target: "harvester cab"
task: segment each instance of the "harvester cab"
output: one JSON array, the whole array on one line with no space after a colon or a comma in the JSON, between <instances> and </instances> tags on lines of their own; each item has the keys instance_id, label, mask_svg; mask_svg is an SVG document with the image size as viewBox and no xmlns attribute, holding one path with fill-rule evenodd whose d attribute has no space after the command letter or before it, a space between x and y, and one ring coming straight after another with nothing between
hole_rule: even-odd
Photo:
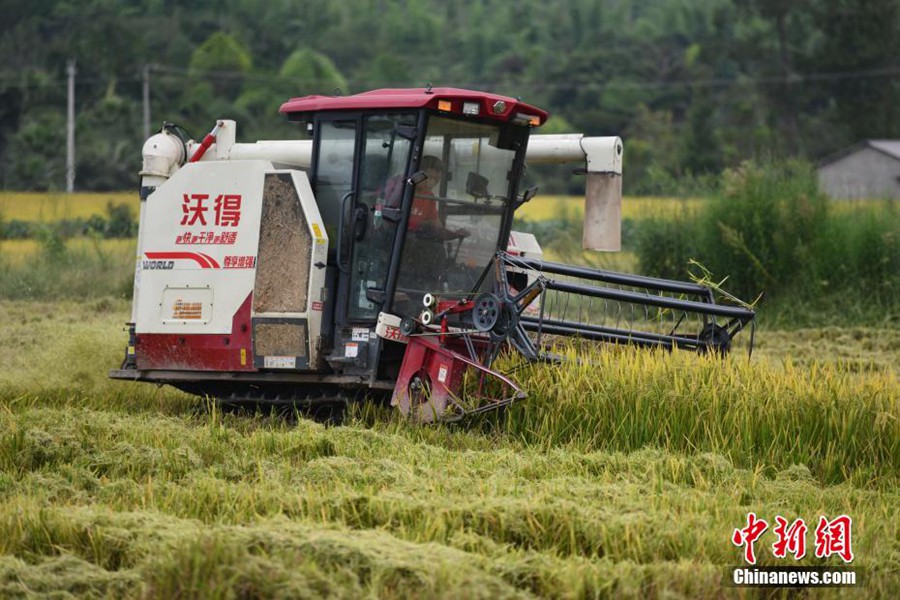
<instances>
[{"instance_id":1,"label":"harvester cab","mask_svg":"<svg viewBox=\"0 0 900 600\"><path fill-rule=\"evenodd\" d=\"M310 96L288 100L280 110L307 133L306 140L235 143L235 122L223 120L199 144L168 123L145 143L138 245L130 339L124 363L111 377L168 384L190 392L235 402L285 403L301 407L345 401L380 393L418 421L451 420L503 406L526 396L513 379L491 369L499 354L509 348L530 362L552 359L545 347L561 336L662 347L728 351L733 336L755 318L752 310L715 303L714 291L705 286L544 262L535 236L512 231L514 211L535 194L521 188L525 163L574 162L587 174L584 243L588 248L618 250L622 144L618 137L531 136L547 117L546 112L512 98L460 89L430 88L374 91L347 97Z\"/></svg>"}]
</instances>

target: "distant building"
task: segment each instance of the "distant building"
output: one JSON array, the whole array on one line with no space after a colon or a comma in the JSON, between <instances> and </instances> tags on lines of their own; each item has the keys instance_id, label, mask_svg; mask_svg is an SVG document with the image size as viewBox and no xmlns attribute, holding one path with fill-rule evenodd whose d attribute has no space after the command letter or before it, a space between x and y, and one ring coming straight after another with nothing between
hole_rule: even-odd
<instances>
[{"instance_id":1,"label":"distant building","mask_svg":"<svg viewBox=\"0 0 900 600\"><path fill-rule=\"evenodd\" d=\"M821 190L833 198L900 198L900 140L866 140L828 157L819 163L818 172L818 179Z\"/></svg>"}]
</instances>

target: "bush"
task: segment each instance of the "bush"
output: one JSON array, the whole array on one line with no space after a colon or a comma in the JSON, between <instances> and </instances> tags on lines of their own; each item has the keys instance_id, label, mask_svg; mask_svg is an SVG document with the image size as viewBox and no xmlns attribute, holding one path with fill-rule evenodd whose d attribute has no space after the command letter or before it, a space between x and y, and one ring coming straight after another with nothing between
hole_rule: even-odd
<instances>
[{"instance_id":1,"label":"bush","mask_svg":"<svg viewBox=\"0 0 900 600\"><path fill-rule=\"evenodd\" d=\"M18 220L13 220L6 222L0 221L0 239L34 239L43 240L47 231L51 230L64 238L82 237L86 236L91 237L97 236L109 239L122 239L136 237L138 230L138 222L134 219L130 206L108 202L106 208L107 217L92 215L86 219L81 217L60 220L50 223L40 223Z\"/></svg>"},{"instance_id":2,"label":"bush","mask_svg":"<svg viewBox=\"0 0 900 600\"><path fill-rule=\"evenodd\" d=\"M32 223L16 219L14 219L4 223L0 232L0 238L5 239L28 239L33 237L36 229Z\"/></svg>"},{"instance_id":3,"label":"bush","mask_svg":"<svg viewBox=\"0 0 900 600\"><path fill-rule=\"evenodd\" d=\"M59 227L47 226L38 231L38 239L40 243L42 257L45 262L54 265L61 265L68 262L69 257L65 234Z\"/></svg>"},{"instance_id":4,"label":"bush","mask_svg":"<svg viewBox=\"0 0 900 600\"><path fill-rule=\"evenodd\" d=\"M828 220L815 247L815 286L825 294L842 292L848 288L855 288L871 301L879 303L895 300L900 294L900 218L896 202L888 202L877 207L866 206L840 212Z\"/></svg>"},{"instance_id":5,"label":"bush","mask_svg":"<svg viewBox=\"0 0 900 600\"><path fill-rule=\"evenodd\" d=\"M138 225L132 215L131 208L127 205L108 202L106 207L107 215L107 220L104 233L104 237L109 238L127 238L137 236Z\"/></svg>"},{"instance_id":6,"label":"bush","mask_svg":"<svg viewBox=\"0 0 900 600\"><path fill-rule=\"evenodd\" d=\"M634 247L642 273L673 279L685 279L688 260L698 255L698 223L686 214L679 214L675 218L653 217L642 221L635 227L631 236L634 242Z\"/></svg>"},{"instance_id":7,"label":"bush","mask_svg":"<svg viewBox=\"0 0 900 600\"><path fill-rule=\"evenodd\" d=\"M710 269L718 279L728 276L727 290L750 300L763 293L775 302L781 312L796 314L796 304L822 308L831 314L866 320L882 320L895 309L900 297L900 223L895 202L874 205L867 203L861 210L828 201L818 189L814 168L801 161L757 165L751 162L722 174L721 192L705 205L695 218L657 219L642 221L636 236L636 250L641 272L651 275L684 279L689 259L696 259Z\"/></svg>"},{"instance_id":8,"label":"bush","mask_svg":"<svg viewBox=\"0 0 900 600\"><path fill-rule=\"evenodd\" d=\"M701 213L698 240L700 260L717 274L728 275L731 289L741 295L754 297L763 290L776 294L797 283L809 283L813 275L815 258L814 250L824 230L827 219L827 199L818 190L815 173L810 165L796 160L759 166L751 162L724 173L721 194L713 199Z\"/></svg>"}]
</instances>

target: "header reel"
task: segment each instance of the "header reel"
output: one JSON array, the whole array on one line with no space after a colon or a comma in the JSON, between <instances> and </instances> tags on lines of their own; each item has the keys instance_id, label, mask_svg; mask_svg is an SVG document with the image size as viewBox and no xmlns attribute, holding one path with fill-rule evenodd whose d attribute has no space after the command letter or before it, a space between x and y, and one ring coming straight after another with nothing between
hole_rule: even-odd
<instances>
[{"instance_id":1,"label":"header reel","mask_svg":"<svg viewBox=\"0 0 900 600\"><path fill-rule=\"evenodd\" d=\"M499 251L474 288L484 290L486 279L493 273L491 291L474 292L458 300L440 300L428 293L423 298L424 308L417 319L405 318L399 327L409 341L392 402L418 422L450 421L505 406L527 395L513 380L492 368L503 348L512 348L527 362L557 362L560 358L544 350L547 340L560 336L613 343L728 354L735 335L748 325L754 326L755 313L747 308L715 304L712 290L702 285L520 258Z\"/></svg>"}]
</instances>

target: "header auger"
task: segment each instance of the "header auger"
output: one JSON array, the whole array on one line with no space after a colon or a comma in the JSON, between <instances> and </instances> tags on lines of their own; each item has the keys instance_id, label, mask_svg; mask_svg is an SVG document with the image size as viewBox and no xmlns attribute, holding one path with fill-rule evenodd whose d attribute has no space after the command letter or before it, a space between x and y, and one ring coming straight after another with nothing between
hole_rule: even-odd
<instances>
[{"instance_id":1,"label":"header auger","mask_svg":"<svg viewBox=\"0 0 900 600\"><path fill-rule=\"evenodd\" d=\"M535 189L519 190L525 163L576 162L587 174L584 247L614 251L619 249L622 144L621 139L531 135L547 118L546 112L509 97L452 88L379 90L346 97L313 96L288 100L280 111L303 125L307 140L235 143L235 122L221 119L201 144L187 139L180 128L167 124L145 144L134 300L126 362L111 377L168 384L190 392L238 402L286 403L300 407L347 401L367 395L382 395L418 421L453 420L507 405L527 395L512 378L493 369L499 353L510 349L529 362L559 360L546 349L561 337L699 351L728 352L733 337L755 319L751 309L715 303L715 292L707 286L546 262L533 235L511 231L514 211L534 195Z\"/></svg>"},{"instance_id":2,"label":"header auger","mask_svg":"<svg viewBox=\"0 0 900 600\"><path fill-rule=\"evenodd\" d=\"M755 319L753 311L740 307L716 305L711 290L701 285L618 273L518 257L498 251L484 275L493 284L486 289L481 280L470 295L458 300L440 301L428 294L423 300L424 308L417 320L407 317L399 324L408 346L391 403L420 421L453 420L502 406L525 397L525 393L508 377L491 369L501 350L511 347L527 362L556 362L559 357L544 350L545 342L557 335L619 344L728 353L733 336ZM460 373L470 369L476 385L460 394ZM499 396L485 396L483 389L488 382L501 383Z\"/></svg>"}]
</instances>

